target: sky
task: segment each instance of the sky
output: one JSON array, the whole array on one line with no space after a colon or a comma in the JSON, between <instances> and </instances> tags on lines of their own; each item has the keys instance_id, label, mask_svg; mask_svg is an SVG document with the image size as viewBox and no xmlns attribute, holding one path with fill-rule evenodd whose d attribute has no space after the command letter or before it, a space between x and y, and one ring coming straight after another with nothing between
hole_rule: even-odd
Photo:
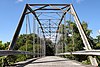
<instances>
[{"instance_id":1,"label":"sky","mask_svg":"<svg viewBox=\"0 0 100 67\"><path fill-rule=\"evenodd\" d=\"M95 38L98 34L99 35L98 31L100 30L100 8L99 10L100 6L100 0L1 0L0 3L0 40L4 41L3 42L3 43L8 41L12 41L11 40L13 36L17 25L21 14L26 3L41 4L51 4L49 3L53 4L51 3L56 4L62 4L73 3L75 9L81 21L86 21L88 24L90 30L91 28L92 32L91 36Z\"/></svg>"}]
</instances>

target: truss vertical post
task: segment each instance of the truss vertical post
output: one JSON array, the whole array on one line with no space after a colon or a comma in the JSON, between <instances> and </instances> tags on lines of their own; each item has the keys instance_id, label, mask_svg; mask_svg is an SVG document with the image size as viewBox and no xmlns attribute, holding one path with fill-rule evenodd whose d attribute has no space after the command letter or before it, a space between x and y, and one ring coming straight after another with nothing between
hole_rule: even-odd
<instances>
[{"instance_id":1,"label":"truss vertical post","mask_svg":"<svg viewBox=\"0 0 100 67\"><path fill-rule=\"evenodd\" d=\"M25 42L26 47L26 51L27 51L27 47L28 43L27 44L27 39L28 27L28 15L26 15L26 44ZM27 53L26 56L27 58Z\"/></svg>"},{"instance_id":2,"label":"truss vertical post","mask_svg":"<svg viewBox=\"0 0 100 67\"><path fill-rule=\"evenodd\" d=\"M33 16L33 55L34 53L33 57L35 57L35 18Z\"/></svg>"},{"instance_id":3,"label":"truss vertical post","mask_svg":"<svg viewBox=\"0 0 100 67\"><path fill-rule=\"evenodd\" d=\"M62 35L63 35L63 41L62 41L62 53L64 53L64 40L65 40L64 34L65 34L65 28L64 27L65 25L63 25ZM65 24L65 23L64 23Z\"/></svg>"},{"instance_id":4,"label":"truss vertical post","mask_svg":"<svg viewBox=\"0 0 100 67\"><path fill-rule=\"evenodd\" d=\"M57 37L55 40L55 55L59 52L57 51L58 49L57 45L58 47L57 43L58 44L57 42ZM58 35L57 31L56 34L57 35Z\"/></svg>"},{"instance_id":5,"label":"truss vertical post","mask_svg":"<svg viewBox=\"0 0 100 67\"><path fill-rule=\"evenodd\" d=\"M37 57L39 57L39 45L40 47L39 38L39 27L37 23L37 45L38 43L37 50Z\"/></svg>"},{"instance_id":6,"label":"truss vertical post","mask_svg":"<svg viewBox=\"0 0 100 67\"><path fill-rule=\"evenodd\" d=\"M92 49L89 43L85 33L82 27L79 19L74 8L72 4L70 4L71 12L73 16L75 21L80 34L83 41L84 45L87 51L88 50L92 50ZM98 66L98 64L96 60L96 58L94 58L91 56L89 56L89 58L91 62L92 65L94 66Z\"/></svg>"},{"instance_id":7,"label":"truss vertical post","mask_svg":"<svg viewBox=\"0 0 100 67\"><path fill-rule=\"evenodd\" d=\"M51 20L49 18L49 32L50 34L49 35L51 40L51 23L50 22Z\"/></svg>"},{"instance_id":8,"label":"truss vertical post","mask_svg":"<svg viewBox=\"0 0 100 67\"><path fill-rule=\"evenodd\" d=\"M43 48L43 56L47 55L46 54L46 47L45 43L46 39L44 37Z\"/></svg>"},{"instance_id":9,"label":"truss vertical post","mask_svg":"<svg viewBox=\"0 0 100 67\"><path fill-rule=\"evenodd\" d=\"M64 44L62 45L64 45L63 49L64 47L64 51L65 53L66 42L65 44L66 40L65 42L66 38L66 15L65 13L64 20Z\"/></svg>"},{"instance_id":10,"label":"truss vertical post","mask_svg":"<svg viewBox=\"0 0 100 67\"><path fill-rule=\"evenodd\" d=\"M42 55L42 46L41 48L42 44L42 40L41 42L42 39L41 34L41 30L39 30L40 32L40 38L41 36L40 41L40 58Z\"/></svg>"},{"instance_id":11,"label":"truss vertical post","mask_svg":"<svg viewBox=\"0 0 100 67\"><path fill-rule=\"evenodd\" d=\"M55 40L55 56L57 53L57 38ZM57 32L56 31L56 35L57 37Z\"/></svg>"},{"instance_id":12,"label":"truss vertical post","mask_svg":"<svg viewBox=\"0 0 100 67\"><path fill-rule=\"evenodd\" d=\"M58 46L57 48L57 43L55 43L55 55L57 54L57 50Z\"/></svg>"}]
</instances>

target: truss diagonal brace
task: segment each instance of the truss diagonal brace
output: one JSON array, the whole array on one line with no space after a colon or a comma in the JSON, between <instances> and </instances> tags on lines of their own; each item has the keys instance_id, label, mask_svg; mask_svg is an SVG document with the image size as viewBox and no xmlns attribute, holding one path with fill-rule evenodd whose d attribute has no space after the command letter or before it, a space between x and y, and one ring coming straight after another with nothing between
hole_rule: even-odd
<instances>
[{"instance_id":1,"label":"truss diagonal brace","mask_svg":"<svg viewBox=\"0 0 100 67\"><path fill-rule=\"evenodd\" d=\"M9 47L8 50L13 50L15 44L18 36L20 32L22 26L25 16L25 14L27 11L28 4L26 4L26 5L23 12L18 24L17 28L14 35Z\"/></svg>"},{"instance_id":2,"label":"truss diagonal brace","mask_svg":"<svg viewBox=\"0 0 100 67\"><path fill-rule=\"evenodd\" d=\"M47 7L49 5L44 5L44 6L37 9L30 11L32 12L28 12L25 14L28 14L34 12L38 10L42 10L40 9Z\"/></svg>"},{"instance_id":3,"label":"truss diagonal brace","mask_svg":"<svg viewBox=\"0 0 100 67\"><path fill-rule=\"evenodd\" d=\"M29 5L28 4L28 9L31 13L32 11L33 16L34 15L38 22L40 26L40 27L42 30L44 38L45 38L44 33L44 31L40 21L39 20L35 12L31 9Z\"/></svg>"},{"instance_id":4,"label":"truss diagonal brace","mask_svg":"<svg viewBox=\"0 0 100 67\"><path fill-rule=\"evenodd\" d=\"M66 14L70 9L69 7L66 11L66 13L65 11L61 18L60 22L59 22L57 30L59 30L59 27L63 19ZM57 39L57 34L56 36L56 41Z\"/></svg>"},{"instance_id":5,"label":"truss diagonal brace","mask_svg":"<svg viewBox=\"0 0 100 67\"><path fill-rule=\"evenodd\" d=\"M71 7L71 11L73 14L74 19L75 21L80 34L83 42L86 49L87 50L92 50L92 49L86 35L83 28L82 27L80 21L76 12L72 4L69 6ZM97 59L91 56L89 56L90 61L92 65L97 66L98 66L98 64L96 60Z\"/></svg>"}]
</instances>

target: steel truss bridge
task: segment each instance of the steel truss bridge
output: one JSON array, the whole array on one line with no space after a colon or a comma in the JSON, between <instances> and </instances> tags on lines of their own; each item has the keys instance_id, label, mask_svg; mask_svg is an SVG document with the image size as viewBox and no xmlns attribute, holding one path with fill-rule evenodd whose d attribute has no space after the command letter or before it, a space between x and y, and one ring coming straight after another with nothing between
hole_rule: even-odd
<instances>
[{"instance_id":1,"label":"steel truss bridge","mask_svg":"<svg viewBox=\"0 0 100 67\"><path fill-rule=\"evenodd\" d=\"M93 56L97 56L100 55L100 51L98 50L94 50L92 49L85 33L83 29L77 14L72 4L26 4L19 21L18 25L16 29L13 37L9 47L8 50L0 50L0 56L4 56L6 57L10 55L24 54L27 55L33 55L33 58L35 58L35 60L38 58L44 57L46 53L46 46L45 42L47 38L48 39L52 41L54 44L55 42L55 56L69 55L73 54L71 55L88 55L89 58L91 62L91 65L95 66L99 66L98 65L96 58ZM58 43L59 40L62 35L64 40L65 39L66 33L66 28L65 26L67 25L66 20L68 20L67 16L72 16L78 29L82 39L83 43L85 47L85 50L83 51L67 52L66 53L64 48L63 50L62 48L64 47L65 43L62 43L63 46L60 49L62 49L62 51L62 52L57 51L59 50L58 46L62 44ZM41 49L38 53L34 52L35 49L33 48L33 52L31 52L27 51L27 47L28 47L26 44L26 51L16 50L14 50L14 48L22 27L25 22L26 24L26 34L32 33L30 34L36 34L42 39L44 40L40 41ZM60 29L61 25L62 24L64 25L63 30L64 30L63 34L60 34L58 30ZM33 47L34 47L35 42L33 37ZM34 56L37 55L38 55L38 57ZM32 29L31 31L31 27L33 27ZM30 19L31 16L31 21ZM19 64L21 63L16 63Z\"/></svg>"}]
</instances>

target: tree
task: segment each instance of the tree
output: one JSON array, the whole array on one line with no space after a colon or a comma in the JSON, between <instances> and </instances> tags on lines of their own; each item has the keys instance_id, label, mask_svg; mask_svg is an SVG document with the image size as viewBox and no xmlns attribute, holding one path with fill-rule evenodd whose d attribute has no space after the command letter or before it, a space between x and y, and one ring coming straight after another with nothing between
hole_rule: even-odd
<instances>
[{"instance_id":1,"label":"tree","mask_svg":"<svg viewBox=\"0 0 100 67\"><path fill-rule=\"evenodd\" d=\"M19 50L26 51L26 50L30 52L33 52L33 48L35 49L35 53L39 52L37 49L41 50L40 49L40 43L39 45L40 38L35 34L23 34L19 35L19 36L14 47L14 50ZM8 62L12 64L13 63L26 60L26 59L34 57L31 55L26 55L28 56L24 55L9 55L11 56L7 56L7 60L10 61ZM34 47L33 46L33 38L35 42L34 44ZM6 43L4 44L7 45L10 43L8 42ZM27 44L27 48L26 46ZM37 50L37 51L36 52L36 50ZM13 59L10 59L11 58Z\"/></svg>"},{"instance_id":2,"label":"tree","mask_svg":"<svg viewBox=\"0 0 100 67\"><path fill-rule=\"evenodd\" d=\"M38 53L43 49L42 46L41 44L40 46L40 39L42 44L43 44L43 39L38 36L39 35L33 34L21 34L18 38L16 43L14 47L14 50L19 50L23 51L35 52L36 53L35 56L36 57L40 55ZM11 55L7 57L7 60L10 62L8 63L12 63L11 64L16 62L23 61L25 60L33 57L32 55ZM54 55L54 46L51 41L52 40L46 39L46 55ZM10 44L8 42L7 41L6 45ZM33 44L33 40L34 38L34 42ZM34 47L33 46L34 44ZM34 48L34 51L33 50ZM10 59L11 58L13 59Z\"/></svg>"},{"instance_id":3,"label":"tree","mask_svg":"<svg viewBox=\"0 0 100 67\"><path fill-rule=\"evenodd\" d=\"M63 35L60 37L60 42L65 42L67 45L65 46L65 50L66 52L69 51L69 52L72 52L72 51L80 51L80 50L85 50L83 49L84 45L81 36L80 36L78 29L75 23L71 21L67 21L66 32L68 34L65 36L64 37L66 37L66 39L62 40ZM92 38L90 37L90 34L92 32L92 30L88 29L88 24L84 21L81 24L82 24L82 27L89 41L90 42L92 43L93 41ZM72 58L78 60L78 61L82 61L87 59L87 56L78 56L78 55L71 55L71 56L66 56L70 58ZM64 28L60 27L59 32L60 33L65 30L62 30ZM93 45L91 44L92 47L94 44ZM64 26L63 24L62 26ZM80 58L83 57L83 58ZM61 30L62 30L62 31Z\"/></svg>"},{"instance_id":4,"label":"tree","mask_svg":"<svg viewBox=\"0 0 100 67\"><path fill-rule=\"evenodd\" d=\"M94 40L95 44L96 44L94 48L96 49L100 49L100 35L98 35ZM96 56L96 57L98 61L100 67L100 56Z\"/></svg>"},{"instance_id":5,"label":"tree","mask_svg":"<svg viewBox=\"0 0 100 67\"><path fill-rule=\"evenodd\" d=\"M5 49L5 45L1 43L3 42L1 40L0 42L0 50L4 50Z\"/></svg>"},{"instance_id":6,"label":"tree","mask_svg":"<svg viewBox=\"0 0 100 67\"><path fill-rule=\"evenodd\" d=\"M95 39L93 39L93 41L96 45L93 47L96 49L100 49L100 35L98 35L98 37L97 35Z\"/></svg>"},{"instance_id":7,"label":"tree","mask_svg":"<svg viewBox=\"0 0 100 67\"><path fill-rule=\"evenodd\" d=\"M46 44L45 42L46 46L46 56L53 56L55 52L54 45L51 40L47 39L46 40Z\"/></svg>"},{"instance_id":8,"label":"tree","mask_svg":"<svg viewBox=\"0 0 100 67\"><path fill-rule=\"evenodd\" d=\"M98 35L97 38L97 42L100 43L100 35Z\"/></svg>"}]
</instances>

